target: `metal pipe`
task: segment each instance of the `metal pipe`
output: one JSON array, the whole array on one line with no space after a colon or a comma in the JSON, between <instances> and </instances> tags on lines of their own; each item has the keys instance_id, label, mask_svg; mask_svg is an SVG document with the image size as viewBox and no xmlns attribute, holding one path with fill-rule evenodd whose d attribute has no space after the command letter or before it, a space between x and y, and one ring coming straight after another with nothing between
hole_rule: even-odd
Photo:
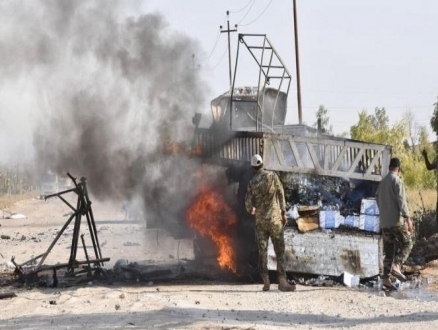
<instances>
[{"instance_id":1,"label":"metal pipe","mask_svg":"<svg viewBox=\"0 0 438 330\"><path fill-rule=\"evenodd\" d=\"M83 185L84 197L84 198L87 208L86 216L92 240L94 249L95 249L95 254L97 259L102 258L102 255L99 242L97 233L97 229L95 223L93 212L91 206L91 202L89 198L87 186L86 188L86 179L81 177L81 181Z\"/></svg>"},{"instance_id":2,"label":"metal pipe","mask_svg":"<svg viewBox=\"0 0 438 330\"><path fill-rule=\"evenodd\" d=\"M74 264L76 260L77 249L79 237L81 218L84 206L81 197L83 193L82 188L78 186L78 191L77 210L74 224L72 240L69 262L69 269L72 273L73 272L74 266Z\"/></svg>"},{"instance_id":3,"label":"metal pipe","mask_svg":"<svg viewBox=\"0 0 438 330\"><path fill-rule=\"evenodd\" d=\"M257 99L256 118L256 131L259 131L259 120L258 116L259 112L260 109L260 114L263 119L263 116L262 109L261 109L259 97L260 97L260 92L261 88L260 87L261 77L262 71L264 75L263 67L264 53L265 51L266 37L264 37L263 42L263 48L260 62L259 69L259 76L257 90ZM265 82L266 80L266 74L265 76ZM269 71L269 67L268 65L268 69Z\"/></svg>"},{"instance_id":4,"label":"metal pipe","mask_svg":"<svg viewBox=\"0 0 438 330\"><path fill-rule=\"evenodd\" d=\"M231 54L230 37L230 33L229 16L229 11L227 11L227 21L228 39L228 46L229 64L229 74L230 86L230 90L232 87L232 77L231 60Z\"/></svg>"},{"instance_id":5,"label":"metal pipe","mask_svg":"<svg viewBox=\"0 0 438 330\"><path fill-rule=\"evenodd\" d=\"M93 275L91 273L91 265L88 254L86 247L85 241L84 238L84 234L82 234L81 237L81 239L85 255L88 266L88 276L89 276Z\"/></svg>"},{"instance_id":6,"label":"metal pipe","mask_svg":"<svg viewBox=\"0 0 438 330\"><path fill-rule=\"evenodd\" d=\"M232 83L230 93L230 130L233 130L233 114L232 116L233 110L233 101L235 84L237 71L237 64L239 56L240 42L240 35L239 33L237 47L236 58L234 74L234 78L232 81Z\"/></svg>"},{"instance_id":7,"label":"metal pipe","mask_svg":"<svg viewBox=\"0 0 438 330\"><path fill-rule=\"evenodd\" d=\"M70 217L58 233L54 240L49 247L45 253L41 255L42 257L37 267L37 269L40 268L47 256L63 233L72 220L76 215L76 213L75 213L70 216ZM25 263L27 263L32 260L32 259L27 262ZM36 257L35 260L39 257Z\"/></svg>"},{"instance_id":8,"label":"metal pipe","mask_svg":"<svg viewBox=\"0 0 438 330\"><path fill-rule=\"evenodd\" d=\"M298 110L299 124L302 124L302 110L301 93L300 72L299 58L298 35L297 10L296 12L296 0L293 0L293 4L294 24L295 46L296 71L297 77L297 90Z\"/></svg>"}]
</instances>

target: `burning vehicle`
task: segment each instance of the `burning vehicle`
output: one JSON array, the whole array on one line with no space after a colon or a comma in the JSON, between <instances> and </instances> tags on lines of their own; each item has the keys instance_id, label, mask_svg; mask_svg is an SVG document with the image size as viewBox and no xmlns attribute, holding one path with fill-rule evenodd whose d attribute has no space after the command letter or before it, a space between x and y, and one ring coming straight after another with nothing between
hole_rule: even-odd
<instances>
[{"instance_id":1,"label":"burning vehicle","mask_svg":"<svg viewBox=\"0 0 438 330\"><path fill-rule=\"evenodd\" d=\"M243 208L246 188L252 174L249 162L253 154L260 154L264 160L264 168L278 173L285 190L286 201L290 208L288 212L289 222L285 229L286 253L286 268L288 272L337 276L345 273L354 274L362 278L368 278L380 274L382 267L382 239L380 234L378 210L373 198L378 182L387 174L391 150L390 146L363 142L324 134L319 130L303 125L286 125L287 98L291 81L291 75L266 35L240 34L233 83L231 89L211 102L213 122L209 128L196 127L193 148L205 164L225 168L226 177L235 194L235 207L237 218L229 221L238 227L237 239L250 247L253 220ZM235 87L241 44L247 49L258 67L259 72L258 87ZM271 243L268 248L269 270L276 271L275 254ZM249 248L246 255L250 259L256 253ZM247 260L248 264L255 265L253 261Z\"/></svg>"}]
</instances>

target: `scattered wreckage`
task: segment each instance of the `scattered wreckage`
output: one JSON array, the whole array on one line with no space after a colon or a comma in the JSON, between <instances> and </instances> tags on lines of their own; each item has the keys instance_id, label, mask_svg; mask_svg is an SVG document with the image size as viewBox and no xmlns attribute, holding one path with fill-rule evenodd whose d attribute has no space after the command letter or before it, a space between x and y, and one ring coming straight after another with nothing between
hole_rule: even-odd
<instances>
[{"instance_id":1,"label":"scattered wreckage","mask_svg":"<svg viewBox=\"0 0 438 330\"><path fill-rule=\"evenodd\" d=\"M45 252L22 263L17 263L14 256L10 260L15 266L14 274L20 282L27 282L38 281L38 273L47 273L47 271L53 271L53 277L49 285L56 287L58 282L57 271L65 270L64 275L73 277L81 274L85 274L89 277L102 273L102 266L111 259L109 258L104 258L101 251L94 218L85 178L81 178L78 182L72 175L68 173L68 177L72 180L74 187L70 189L43 196L46 200L50 198L57 197L60 199L73 211L48 248ZM66 229L73 221L73 234L70 249L70 254L68 262L54 265L45 265L44 262L55 245ZM81 225L84 219L86 220L87 232L92 243L94 255L89 255L84 238L85 234L81 234ZM77 195L77 199L76 206L72 205L63 195L73 193ZM77 260L77 252L81 242L86 260Z\"/></svg>"}]
</instances>

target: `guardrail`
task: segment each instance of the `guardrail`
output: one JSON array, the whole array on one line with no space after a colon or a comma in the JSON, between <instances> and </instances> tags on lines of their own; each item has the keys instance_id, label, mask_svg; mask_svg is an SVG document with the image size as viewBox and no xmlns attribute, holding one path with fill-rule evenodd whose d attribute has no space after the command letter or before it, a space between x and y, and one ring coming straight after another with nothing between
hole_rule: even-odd
<instances>
[{"instance_id":1,"label":"guardrail","mask_svg":"<svg viewBox=\"0 0 438 330\"><path fill-rule=\"evenodd\" d=\"M380 181L387 172L391 153L391 146L363 142L340 138L323 136L309 137L270 133L234 131L219 132L214 130L204 129L198 129L195 138L195 145L199 154L205 161L225 165L237 162L249 162L253 154L261 154L264 160L264 168L271 170L289 172L313 174L376 181Z\"/></svg>"}]
</instances>

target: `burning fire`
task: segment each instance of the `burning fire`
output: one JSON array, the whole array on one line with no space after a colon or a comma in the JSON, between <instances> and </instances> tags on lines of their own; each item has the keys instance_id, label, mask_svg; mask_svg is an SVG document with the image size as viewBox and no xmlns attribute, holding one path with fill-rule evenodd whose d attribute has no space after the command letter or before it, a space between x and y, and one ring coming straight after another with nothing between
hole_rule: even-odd
<instances>
[{"instance_id":1,"label":"burning fire","mask_svg":"<svg viewBox=\"0 0 438 330\"><path fill-rule=\"evenodd\" d=\"M199 145L194 147L193 147L191 151L192 155L200 155L202 154L202 150L200 146Z\"/></svg>"},{"instance_id":2,"label":"burning fire","mask_svg":"<svg viewBox=\"0 0 438 330\"><path fill-rule=\"evenodd\" d=\"M200 188L196 199L189 207L186 214L187 221L190 227L198 231L203 237L207 236L211 238L213 242L217 245L219 254L217 261L221 268L227 268L233 272L236 273L235 256L231 244L231 239L228 235L229 228L237 223L237 217L218 192L215 191L204 183Z\"/></svg>"},{"instance_id":3,"label":"burning fire","mask_svg":"<svg viewBox=\"0 0 438 330\"><path fill-rule=\"evenodd\" d=\"M167 154L182 154L190 156L191 155L200 155L202 154L202 150L200 146L199 145L192 147L189 146L182 143L174 143L176 142L170 143L170 142L164 145L164 152Z\"/></svg>"},{"instance_id":4,"label":"burning fire","mask_svg":"<svg viewBox=\"0 0 438 330\"><path fill-rule=\"evenodd\" d=\"M164 152L167 154L187 154L186 148L184 144L180 143L173 142L169 142L165 145L164 150Z\"/></svg>"}]
</instances>

